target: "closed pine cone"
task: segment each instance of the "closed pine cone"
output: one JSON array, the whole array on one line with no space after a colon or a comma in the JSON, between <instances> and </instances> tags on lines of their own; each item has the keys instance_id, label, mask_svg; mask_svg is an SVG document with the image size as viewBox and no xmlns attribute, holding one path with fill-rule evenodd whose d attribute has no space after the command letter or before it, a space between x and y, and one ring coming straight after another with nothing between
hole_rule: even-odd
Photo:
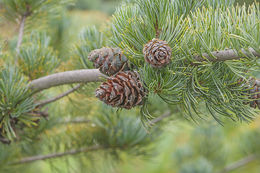
<instances>
[{"instance_id":1,"label":"closed pine cone","mask_svg":"<svg viewBox=\"0 0 260 173\"><path fill-rule=\"evenodd\" d=\"M123 71L118 72L116 75L109 78L106 82L102 83L100 87L96 90L96 95L100 100L113 107L117 107L121 108L130 109L138 105L142 105L144 102L144 98L146 95L145 89L142 84L139 78L139 76L137 72L127 71L123 72Z\"/></svg>"},{"instance_id":2,"label":"closed pine cone","mask_svg":"<svg viewBox=\"0 0 260 173\"><path fill-rule=\"evenodd\" d=\"M143 49L143 52L145 60L147 63L151 64L152 67L156 68L160 68L164 67L169 64L171 60L172 50L166 41L161 40L154 38L145 45Z\"/></svg>"},{"instance_id":3,"label":"closed pine cone","mask_svg":"<svg viewBox=\"0 0 260 173\"><path fill-rule=\"evenodd\" d=\"M120 48L112 48L102 47L104 48L94 50L89 54L88 59L94 63L94 66L95 68L99 68L100 72L109 76L111 76L117 73L118 72L123 70L123 71L128 69L128 67L127 63L128 59L126 57L122 52Z\"/></svg>"}]
</instances>

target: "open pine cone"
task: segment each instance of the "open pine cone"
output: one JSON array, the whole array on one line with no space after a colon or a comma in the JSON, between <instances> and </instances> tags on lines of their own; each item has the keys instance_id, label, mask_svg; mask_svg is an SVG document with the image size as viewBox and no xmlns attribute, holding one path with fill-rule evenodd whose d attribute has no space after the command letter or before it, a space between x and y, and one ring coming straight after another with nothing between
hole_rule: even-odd
<instances>
[{"instance_id":1,"label":"open pine cone","mask_svg":"<svg viewBox=\"0 0 260 173\"><path fill-rule=\"evenodd\" d=\"M144 101L144 98L146 95L145 89L142 84L139 78L139 76L137 72L128 71L122 72L124 71L119 71L116 75L109 78L106 82L102 83L100 87L96 90L96 95L100 100L113 107L117 107L121 108L130 109L138 105L142 105Z\"/></svg>"},{"instance_id":2,"label":"open pine cone","mask_svg":"<svg viewBox=\"0 0 260 173\"><path fill-rule=\"evenodd\" d=\"M100 72L109 76L111 76L115 74L120 71L124 71L128 69L128 67L127 63L128 59L126 57L119 48L112 48L102 47L104 48L94 50L89 54L88 59L94 63L94 66L95 68L99 68Z\"/></svg>"},{"instance_id":3,"label":"open pine cone","mask_svg":"<svg viewBox=\"0 0 260 173\"><path fill-rule=\"evenodd\" d=\"M166 41L161 40L154 38L145 45L143 49L143 52L145 60L147 63L151 64L152 67L156 68L160 68L164 67L169 64L171 60L172 50Z\"/></svg>"}]
</instances>

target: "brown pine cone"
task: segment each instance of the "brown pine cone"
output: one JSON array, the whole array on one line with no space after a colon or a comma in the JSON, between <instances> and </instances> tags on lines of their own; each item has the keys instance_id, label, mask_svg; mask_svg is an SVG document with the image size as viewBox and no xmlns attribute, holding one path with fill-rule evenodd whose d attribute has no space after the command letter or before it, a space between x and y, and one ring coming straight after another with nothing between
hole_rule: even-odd
<instances>
[{"instance_id":1,"label":"brown pine cone","mask_svg":"<svg viewBox=\"0 0 260 173\"><path fill-rule=\"evenodd\" d=\"M109 78L106 82L102 83L100 87L96 90L96 95L100 100L113 107L117 107L121 108L130 109L138 105L142 105L144 101L144 97L146 96L146 92L139 78L139 76L137 72L128 71L122 72L124 71L119 71L116 75Z\"/></svg>"},{"instance_id":2,"label":"brown pine cone","mask_svg":"<svg viewBox=\"0 0 260 173\"><path fill-rule=\"evenodd\" d=\"M104 48L94 50L89 54L88 59L94 63L94 67L97 68L99 68L100 72L109 76L111 76L115 74L120 71L124 71L129 69L127 63L128 59L126 57L119 48L112 48L102 47Z\"/></svg>"},{"instance_id":3,"label":"brown pine cone","mask_svg":"<svg viewBox=\"0 0 260 173\"><path fill-rule=\"evenodd\" d=\"M152 67L156 68L160 68L164 67L170 63L171 59L172 50L166 41L161 40L154 38L145 45L143 49L143 52L145 60L147 63L151 64Z\"/></svg>"},{"instance_id":4,"label":"brown pine cone","mask_svg":"<svg viewBox=\"0 0 260 173\"><path fill-rule=\"evenodd\" d=\"M257 106L259 110L260 108L260 80L256 80L255 84L254 85L250 91L249 89L249 96L252 101L249 102L250 107L255 108L256 110Z\"/></svg>"}]
</instances>

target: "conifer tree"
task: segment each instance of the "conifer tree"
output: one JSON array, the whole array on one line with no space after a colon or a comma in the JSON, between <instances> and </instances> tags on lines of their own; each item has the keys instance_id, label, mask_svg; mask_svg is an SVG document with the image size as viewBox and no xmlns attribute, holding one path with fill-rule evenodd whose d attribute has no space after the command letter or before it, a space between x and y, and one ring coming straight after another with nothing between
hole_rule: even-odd
<instances>
[{"instance_id":1,"label":"conifer tree","mask_svg":"<svg viewBox=\"0 0 260 173\"><path fill-rule=\"evenodd\" d=\"M102 29L88 27L79 34L80 43L74 44L69 60L59 55L65 55L56 49L49 34L48 21L59 19L59 15L74 1L68 0L1 0L2 19L20 25L13 45L8 45L2 40L0 52L0 171L16 172L20 168L27 170L26 164L42 160L47 160L85 153L90 154L86 157L67 157L67 163L76 162L77 171L68 167L68 172L81 172L98 158L112 158L116 160L125 152L134 157L156 154L154 143L160 143L164 125L172 118L184 121L185 118L196 123L205 120L211 123L212 127L202 127L194 131L194 136L190 136L190 145L198 145L199 139L192 139L198 133L208 137L217 133L224 139L224 135L217 131L215 122L222 125L229 120L244 122L252 122L259 112L260 106L260 80L256 79L259 73L260 41L260 4L256 1L248 6L238 4L232 0L138 0L126 1L118 7L109 24ZM174 163L180 165L178 172L212 172L217 170L228 171L237 165L224 167L225 159L213 151L224 145L220 140L216 139L197 147L201 155L195 162L180 163L189 157L194 157L193 153L179 154L185 150L176 146ZM257 146L250 146L245 162L257 160L259 152ZM68 62L76 64L68 70L64 70L63 65ZM253 143L258 143L249 135L244 135ZM202 150L204 145L210 146L208 153ZM65 89L69 89L61 94L55 94ZM255 130L256 136L259 136L259 131ZM218 161L211 163L218 156ZM57 171L64 171L58 167ZM57 165L52 165L54 170Z\"/></svg>"}]
</instances>

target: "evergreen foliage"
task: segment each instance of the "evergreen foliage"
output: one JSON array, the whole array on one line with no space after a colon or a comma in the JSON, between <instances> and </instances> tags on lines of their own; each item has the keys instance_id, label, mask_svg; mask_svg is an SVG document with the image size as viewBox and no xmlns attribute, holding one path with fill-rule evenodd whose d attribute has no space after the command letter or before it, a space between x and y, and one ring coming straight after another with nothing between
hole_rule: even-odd
<instances>
[{"instance_id":1,"label":"evergreen foliage","mask_svg":"<svg viewBox=\"0 0 260 173\"><path fill-rule=\"evenodd\" d=\"M28 86L26 82L22 76L16 68L9 66L5 67L7 68L1 69L0 76L1 76L0 81L0 91L1 95L0 96L1 100L0 104L1 108L0 123L1 136L8 137L6 138L11 139L16 136L15 130L15 126L24 125L31 126L36 124L32 121L37 119L33 117L26 114L31 111L34 107L33 99L32 98Z\"/></svg>"},{"instance_id":2,"label":"evergreen foliage","mask_svg":"<svg viewBox=\"0 0 260 173\"><path fill-rule=\"evenodd\" d=\"M83 29L80 34L80 44L78 45L76 45L76 52L79 57L81 62L85 69L86 68L92 68L93 66L91 62L89 61L87 61L89 53L93 50L96 49L98 49L106 45L106 37L103 36L103 33L99 32L96 27L90 27Z\"/></svg>"},{"instance_id":3,"label":"evergreen foliage","mask_svg":"<svg viewBox=\"0 0 260 173\"><path fill-rule=\"evenodd\" d=\"M67 10L71 10L72 0L0 0L0 24L8 21L19 28L8 41L1 40L0 53L0 172L82 172L156 172L207 173L237 169L241 162L235 162L230 168L229 164L242 158L244 165L249 163L256 164L248 171L259 172L259 122L257 106L260 94L255 81L260 72L259 64L260 50L260 4L256 1L249 5L238 4L233 0L125 0L105 26L92 26L84 28L79 34L78 43L60 43L61 40L68 40L69 34L64 34ZM61 86L40 91L34 88L33 83L44 79L48 83L51 78L59 82L64 74L68 75L66 79L69 86ZM77 85L72 85L74 70L84 80L83 71L93 73L94 84L87 84L82 81ZM103 67L103 73L109 75L100 77L97 67L89 58ZM62 13L63 19L57 27L58 33L51 30ZM120 54L129 68L123 68L117 60ZM99 102L95 97L95 89L98 97L107 104L121 109L116 109ZM230 123L230 119L234 121L251 122L251 125ZM105 71L110 67L121 67L112 73ZM196 126L186 119L201 123ZM156 63L150 63L150 58L156 58ZM48 36L59 33L54 39ZM98 87L98 81L105 81ZM0 38L5 38L4 34L0 33ZM74 44L72 48L65 47Z\"/></svg>"},{"instance_id":4,"label":"evergreen foliage","mask_svg":"<svg viewBox=\"0 0 260 173\"><path fill-rule=\"evenodd\" d=\"M5 16L9 18L7 19L14 20L23 16L29 17L33 19L34 18L39 19L40 16L45 14L45 15L49 13L53 13L57 15L55 12L60 6L64 4L68 4L72 2L71 0L25 0L3 0L3 6L5 10ZM56 5L59 4L61 5Z\"/></svg>"},{"instance_id":5,"label":"evergreen foliage","mask_svg":"<svg viewBox=\"0 0 260 173\"><path fill-rule=\"evenodd\" d=\"M38 33L34 32L27 41L23 41L25 42L21 48L18 61L19 62L19 66L25 75L29 77L30 80L36 79L40 77L45 76L49 74L57 67L59 62L56 54L52 48L50 46L50 37L49 37L44 33Z\"/></svg>"},{"instance_id":6,"label":"evergreen foliage","mask_svg":"<svg viewBox=\"0 0 260 173\"><path fill-rule=\"evenodd\" d=\"M113 36L112 41L114 45L126 51L130 61L135 64L142 74L142 78L150 93L157 93L162 99L170 104L182 104L185 112L192 117L195 114L201 114L197 104L204 101L206 110L220 123L219 116L224 115L234 120L247 121L254 117L254 112L242 103L246 99L242 94L245 90L243 82L238 82L242 79L249 80L250 72L259 71L258 58L251 54L246 55L240 51L243 49L254 48L258 53L260 44L259 35L259 3L254 4L247 9L245 6L236 6L231 4L231 1L223 1L226 3L220 3L209 1L202 3L199 1L188 1L193 3L181 4L184 2L166 0L158 1L139 1L122 7L118 9L113 18L112 25ZM172 63L164 69L157 70L144 63L143 46L155 37L166 41L172 49ZM202 62L198 62L196 55L204 58L202 53L207 53L214 61L215 57L210 52L228 49L237 50L241 56L247 57L236 61L213 62L206 59ZM184 11L189 8L189 14ZM219 7L215 4L221 4Z\"/></svg>"},{"instance_id":7,"label":"evergreen foliage","mask_svg":"<svg viewBox=\"0 0 260 173\"><path fill-rule=\"evenodd\" d=\"M96 125L99 130L94 133L97 137L97 142L98 140L100 144L106 145L110 147L116 147L124 150L128 147L128 152L131 152L131 154L137 154L146 151L141 147L138 146L142 146L148 145L153 141L155 141L156 134L153 136L149 135L143 126L140 120L131 115L125 115L121 113L116 112L109 110L108 111L106 107L94 121ZM154 133L156 133L155 130ZM157 134L159 133L158 131Z\"/></svg>"}]
</instances>

